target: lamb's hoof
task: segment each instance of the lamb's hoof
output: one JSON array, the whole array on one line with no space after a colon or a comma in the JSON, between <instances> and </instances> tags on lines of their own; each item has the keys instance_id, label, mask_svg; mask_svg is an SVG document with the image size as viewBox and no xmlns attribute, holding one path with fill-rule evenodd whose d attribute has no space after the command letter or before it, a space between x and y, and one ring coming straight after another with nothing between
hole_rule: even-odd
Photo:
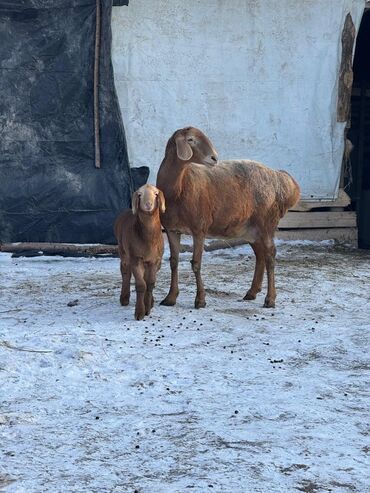
<instances>
[{"instance_id":1,"label":"lamb's hoof","mask_svg":"<svg viewBox=\"0 0 370 493\"><path fill-rule=\"evenodd\" d=\"M120 299L120 303L122 306L126 306L129 305L129 298L127 297L121 297Z\"/></svg>"},{"instance_id":2,"label":"lamb's hoof","mask_svg":"<svg viewBox=\"0 0 370 493\"><path fill-rule=\"evenodd\" d=\"M205 300L199 301L201 300L195 300L195 305L194 305L196 309L198 309L206 307L206 302Z\"/></svg>"},{"instance_id":3,"label":"lamb's hoof","mask_svg":"<svg viewBox=\"0 0 370 493\"><path fill-rule=\"evenodd\" d=\"M176 304L176 300L174 300L168 297L167 297L161 301L160 304L160 305L167 306L174 306Z\"/></svg>"},{"instance_id":4,"label":"lamb's hoof","mask_svg":"<svg viewBox=\"0 0 370 493\"><path fill-rule=\"evenodd\" d=\"M256 294L252 292L249 290L244 297L243 300L252 300L256 299Z\"/></svg>"},{"instance_id":5,"label":"lamb's hoof","mask_svg":"<svg viewBox=\"0 0 370 493\"><path fill-rule=\"evenodd\" d=\"M275 308L275 300L272 300L268 298L266 298L263 306L265 308Z\"/></svg>"}]
</instances>

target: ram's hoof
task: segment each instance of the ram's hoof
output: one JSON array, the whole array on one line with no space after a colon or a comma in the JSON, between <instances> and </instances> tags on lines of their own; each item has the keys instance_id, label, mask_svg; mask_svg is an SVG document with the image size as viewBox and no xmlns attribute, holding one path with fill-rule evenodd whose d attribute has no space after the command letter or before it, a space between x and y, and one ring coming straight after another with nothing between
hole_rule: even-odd
<instances>
[{"instance_id":1,"label":"ram's hoof","mask_svg":"<svg viewBox=\"0 0 370 493\"><path fill-rule=\"evenodd\" d=\"M174 306L176 304L176 300L171 299L167 297L161 301L160 304L160 305L167 306Z\"/></svg>"},{"instance_id":2,"label":"ram's hoof","mask_svg":"<svg viewBox=\"0 0 370 493\"><path fill-rule=\"evenodd\" d=\"M252 300L256 299L256 294L250 291L249 290L243 298L243 300Z\"/></svg>"}]
</instances>

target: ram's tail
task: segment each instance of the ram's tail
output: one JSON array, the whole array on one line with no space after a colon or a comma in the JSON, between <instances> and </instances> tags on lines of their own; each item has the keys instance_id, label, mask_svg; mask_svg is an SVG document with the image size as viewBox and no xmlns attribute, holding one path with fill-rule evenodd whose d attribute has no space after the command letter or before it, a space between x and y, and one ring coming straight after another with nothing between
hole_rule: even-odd
<instances>
[{"instance_id":1,"label":"ram's tail","mask_svg":"<svg viewBox=\"0 0 370 493\"><path fill-rule=\"evenodd\" d=\"M287 211L295 205L299 201L300 197L300 187L295 179L287 172L283 170L279 170L281 181L282 194L281 195L282 200L281 201L281 217L283 217Z\"/></svg>"}]
</instances>

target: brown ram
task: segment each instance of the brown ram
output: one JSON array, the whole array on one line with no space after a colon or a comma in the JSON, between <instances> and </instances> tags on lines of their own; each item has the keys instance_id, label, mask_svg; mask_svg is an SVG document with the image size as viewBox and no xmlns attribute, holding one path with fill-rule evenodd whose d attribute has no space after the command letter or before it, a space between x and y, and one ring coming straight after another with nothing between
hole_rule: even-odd
<instances>
[{"instance_id":1,"label":"brown ram","mask_svg":"<svg viewBox=\"0 0 370 493\"><path fill-rule=\"evenodd\" d=\"M195 301L195 308L205 307L205 292L201 274L201 263L205 237L229 238L243 238L252 245L256 258L255 271L251 287L244 296L245 300L255 299L257 294L261 289L265 267L267 271L268 287L264 307L275 307L276 294L274 272L276 249L274 243L274 234L280 220L288 210L299 200L300 190L296 181L286 171L276 171L254 161L246 160L219 161L216 166L217 154L210 140L198 129L190 127L176 131L168 141L164 157L157 176L157 187L163 191L167 206L166 212L161 215L161 220L168 236L170 248L171 284L169 292L161 304L170 306L175 304L179 292L178 285L178 263L181 233L190 234L193 238L193 249L192 268L196 278L197 290Z\"/></svg>"}]
</instances>

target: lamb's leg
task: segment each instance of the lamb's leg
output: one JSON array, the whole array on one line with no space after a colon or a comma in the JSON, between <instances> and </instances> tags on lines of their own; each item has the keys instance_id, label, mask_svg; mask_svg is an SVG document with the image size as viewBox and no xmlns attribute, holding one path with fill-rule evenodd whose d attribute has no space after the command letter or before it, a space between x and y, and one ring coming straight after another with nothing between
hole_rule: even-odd
<instances>
[{"instance_id":1,"label":"lamb's leg","mask_svg":"<svg viewBox=\"0 0 370 493\"><path fill-rule=\"evenodd\" d=\"M167 306L172 306L176 304L176 300L179 293L178 282L178 266L179 258L180 244L181 234L176 232L170 231L166 231L169 242L170 250L171 283L170 288L168 295L162 300L160 304Z\"/></svg>"},{"instance_id":2,"label":"lamb's leg","mask_svg":"<svg viewBox=\"0 0 370 493\"><path fill-rule=\"evenodd\" d=\"M145 266L145 277L144 277L146 284L145 301L144 299L145 307L145 315L149 315L154 303L153 290L155 285L157 266L154 264L149 264Z\"/></svg>"},{"instance_id":3,"label":"lamb's leg","mask_svg":"<svg viewBox=\"0 0 370 493\"><path fill-rule=\"evenodd\" d=\"M124 254L122 250L120 250L120 268L122 279L122 284L120 298L120 302L123 307L129 304L130 294L130 285L131 273L131 269Z\"/></svg>"},{"instance_id":4,"label":"lamb's leg","mask_svg":"<svg viewBox=\"0 0 370 493\"><path fill-rule=\"evenodd\" d=\"M254 300L258 294L261 290L265 268L265 252L264 245L260 242L254 242L251 246L255 254L256 261L255 262L255 268L254 275L251 287L247 292L243 299L246 300Z\"/></svg>"},{"instance_id":5,"label":"lamb's leg","mask_svg":"<svg viewBox=\"0 0 370 493\"><path fill-rule=\"evenodd\" d=\"M267 243L266 241L265 250L265 258L267 274L268 284L267 296L265 297L264 307L269 308L274 308L275 306L276 295L275 280L275 276L274 271L275 265L276 249L273 238L269 238Z\"/></svg>"},{"instance_id":6,"label":"lamb's leg","mask_svg":"<svg viewBox=\"0 0 370 493\"><path fill-rule=\"evenodd\" d=\"M206 306L205 296L205 292L203 283L201 275L201 266L204 243L205 239L203 235L199 236L193 236L193 255L191 263L192 265L192 269L194 273L196 278L197 290L195 301L195 308L202 308Z\"/></svg>"},{"instance_id":7,"label":"lamb's leg","mask_svg":"<svg viewBox=\"0 0 370 493\"><path fill-rule=\"evenodd\" d=\"M132 266L132 270L135 280L136 295L136 299L135 316L136 320L142 320L145 315L145 303L146 283L144 277L145 268L141 260Z\"/></svg>"}]
</instances>

